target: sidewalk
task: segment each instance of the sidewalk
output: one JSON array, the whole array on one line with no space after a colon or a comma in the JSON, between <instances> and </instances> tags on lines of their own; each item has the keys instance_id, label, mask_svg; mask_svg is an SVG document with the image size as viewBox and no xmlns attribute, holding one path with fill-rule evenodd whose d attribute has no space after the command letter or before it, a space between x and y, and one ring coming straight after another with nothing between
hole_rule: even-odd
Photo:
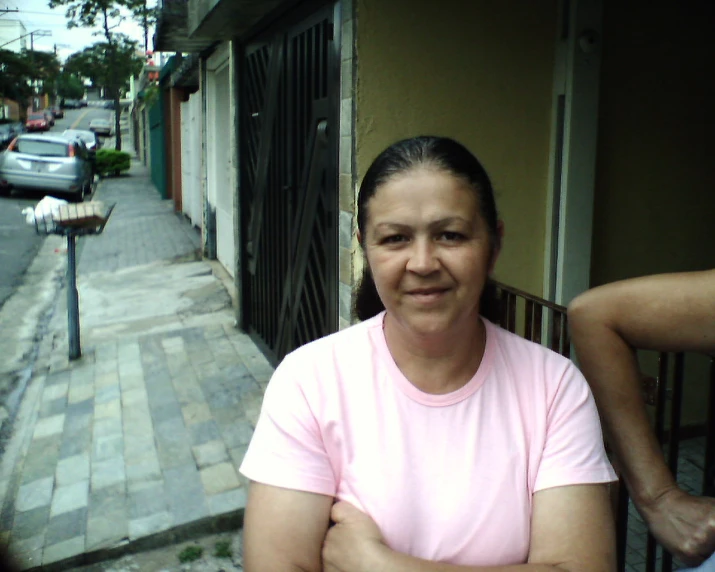
<instances>
[{"instance_id":1,"label":"sidewalk","mask_svg":"<svg viewBox=\"0 0 715 572\"><path fill-rule=\"evenodd\" d=\"M41 341L38 359L0 467L0 491L4 498L0 517L1 537L24 569L61 569L177 541L205 532L239 528L245 503L245 481L237 472L258 415L262 396L272 368L248 337L235 328L232 305L215 263L198 260L199 235L184 218L174 214L170 201L161 201L144 167L135 161L129 176L103 180L93 198L117 205L102 235L85 238L78 245L78 281L81 315L82 359L68 362L66 293L61 290L48 332Z\"/></svg>"}]
</instances>

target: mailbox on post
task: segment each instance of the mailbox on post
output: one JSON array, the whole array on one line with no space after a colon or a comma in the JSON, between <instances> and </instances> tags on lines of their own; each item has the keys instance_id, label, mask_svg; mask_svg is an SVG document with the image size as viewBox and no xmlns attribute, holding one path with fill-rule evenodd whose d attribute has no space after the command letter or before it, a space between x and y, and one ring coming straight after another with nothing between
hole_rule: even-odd
<instances>
[{"instance_id":1,"label":"mailbox on post","mask_svg":"<svg viewBox=\"0 0 715 572\"><path fill-rule=\"evenodd\" d=\"M67 254L68 258L67 273L67 293L69 356L70 360L78 359L81 355L80 335L79 302L76 280L76 239L80 236L101 234L115 205L109 205L96 201L81 203L60 205L48 212L34 218L36 233L41 234L55 234L67 237Z\"/></svg>"}]
</instances>

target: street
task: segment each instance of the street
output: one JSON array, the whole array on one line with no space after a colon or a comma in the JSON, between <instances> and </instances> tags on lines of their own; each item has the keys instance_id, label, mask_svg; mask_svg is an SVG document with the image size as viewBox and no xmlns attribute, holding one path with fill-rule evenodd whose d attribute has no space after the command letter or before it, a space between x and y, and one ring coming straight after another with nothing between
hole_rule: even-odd
<instances>
[{"instance_id":1,"label":"street","mask_svg":"<svg viewBox=\"0 0 715 572\"><path fill-rule=\"evenodd\" d=\"M21 213L22 209L33 206L42 198L43 193L39 191L31 193L14 193L9 197L0 197L0 269L0 308L20 284L21 278L37 253L42 243L43 237L37 235L32 227L27 225ZM88 129L89 123L93 118L114 118L111 110L89 107L81 109L67 109L63 119L57 119L55 125L48 133L60 134L68 128Z\"/></svg>"}]
</instances>

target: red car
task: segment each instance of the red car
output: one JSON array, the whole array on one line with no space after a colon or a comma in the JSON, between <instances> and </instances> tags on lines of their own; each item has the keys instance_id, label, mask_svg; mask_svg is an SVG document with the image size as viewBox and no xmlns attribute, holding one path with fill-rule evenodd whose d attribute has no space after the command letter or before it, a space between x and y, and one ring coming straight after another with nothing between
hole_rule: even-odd
<instances>
[{"instance_id":1,"label":"red car","mask_svg":"<svg viewBox=\"0 0 715 572\"><path fill-rule=\"evenodd\" d=\"M42 113L33 113L29 115L25 125L28 132L37 131L48 131L50 128L50 124L46 116L46 114L41 112Z\"/></svg>"}]
</instances>

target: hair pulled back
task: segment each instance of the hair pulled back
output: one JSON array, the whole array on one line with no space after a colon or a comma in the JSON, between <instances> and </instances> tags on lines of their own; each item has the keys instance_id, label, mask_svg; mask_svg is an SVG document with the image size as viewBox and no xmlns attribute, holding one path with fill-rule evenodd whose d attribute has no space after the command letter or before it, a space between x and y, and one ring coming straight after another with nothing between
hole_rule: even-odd
<instances>
[{"instance_id":1,"label":"hair pulled back","mask_svg":"<svg viewBox=\"0 0 715 572\"><path fill-rule=\"evenodd\" d=\"M375 194L378 188L392 178L420 167L429 167L449 173L465 181L475 193L481 214L487 225L491 246L493 254L499 246L498 217L492 184L485 169L479 161L465 146L450 138L434 136L419 136L396 142L380 153L368 169L360 185L357 202L357 222L361 237L365 236L367 222L369 201ZM360 320L366 320L376 315L385 309L378 293L369 266L365 264L362 277L357 288L354 304L354 314ZM484 288L480 301L480 313L491 321L498 321L499 307L496 291L492 283L488 281Z\"/></svg>"}]
</instances>

